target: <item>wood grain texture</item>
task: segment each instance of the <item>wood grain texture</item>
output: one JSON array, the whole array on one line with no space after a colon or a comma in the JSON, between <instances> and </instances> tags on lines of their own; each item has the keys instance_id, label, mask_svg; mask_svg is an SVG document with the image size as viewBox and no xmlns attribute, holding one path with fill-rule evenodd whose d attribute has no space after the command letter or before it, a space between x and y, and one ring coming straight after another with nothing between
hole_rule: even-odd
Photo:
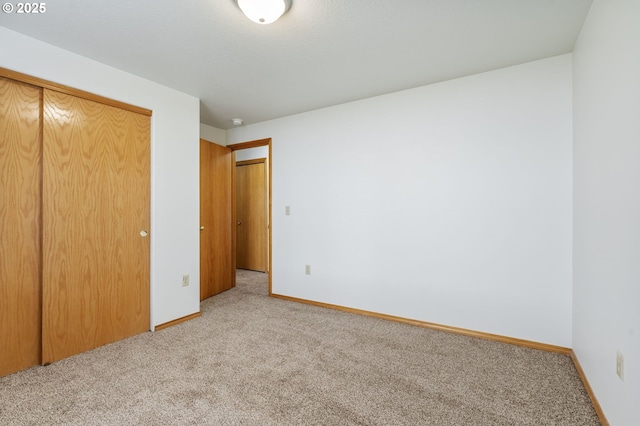
<instances>
[{"instance_id":1,"label":"wood grain texture","mask_svg":"<svg viewBox=\"0 0 640 426\"><path fill-rule=\"evenodd\" d=\"M45 88L77 97L116 107L122 109L144 115L151 116L153 111L139 107L84 91L60 84L0 67L0 77L5 77L20 82L36 86L41 88Z\"/></svg>"},{"instance_id":2,"label":"wood grain texture","mask_svg":"<svg viewBox=\"0 0 640 426\"><path fill-rule=\"evenodd\" d=\"M40 278L41 266L40 228L41 212L40 204L41 194L41 90L37 88L0 77L0 377L40 363L41 318L40 314L41 284Z\"/></svg>"},{"instance_id":3,"label":"wood grain texture","mask_svg":"<svg viewBox=\"0 0 640 426\"><path fill-rule=\"evenodd\" d=\"M44 88L43 105L43 346L42 362L49 363L150 329L149 306L149 258L150 238L140 237L140 230L149 230L149 206L150 118L146 116Z\"/></svg>"},{"instance_id":4,"label":"wood grain texture","mask_svg":"<svg viewBox=\"0 0 640 426\"><path fill-rule=\"evenodd\" d=\"M228 145L226 146L233 151L252 148L263 146L270 146L271 142L271 138L265 138L261 139Z\"/></svg>"},{"instance_id":5,"label":"wood grain texture","mask_svg":"<svg viewBox=\"0 0 640 426\"><path fill-rule=\"evenodd\" d=\"M237 269L236 248L237 247L236 240L237 237L236 232L236 208L235 210L236 202L236 176L234 164L236 164L236 155L235 151L231 151L231 168L232 172L231 177L231 213L232 217L231 224L231 263L232 287L236 287L236 267Z\"/></svg>"},{"instance_id":6,"label":"wood grain texture","mask_svg":"<svg viewBox=\"0 0 640 426\"><path fill-rule=\"evenodd\" d=\"M238 268L266 272L267 268L268 234L267 225L267 186L265 158L236 163L236 263Z\"/></svg>"},{"instance_id":7,"label":"wood grain texture","mask_svg":"<svg viewBox=\"0 0 640 426\"><path fill-rule=\"evenodd\" d=\"M230 149L201 139L200 146L200 208L201 226L205 226L200 233L200 262L201 266L200 299L205 299L229 289L235 284L235 268L232 255L233 241L232 227L233 221L232 187L233 171L232 153Z\"/></svg>"}]
</instances>

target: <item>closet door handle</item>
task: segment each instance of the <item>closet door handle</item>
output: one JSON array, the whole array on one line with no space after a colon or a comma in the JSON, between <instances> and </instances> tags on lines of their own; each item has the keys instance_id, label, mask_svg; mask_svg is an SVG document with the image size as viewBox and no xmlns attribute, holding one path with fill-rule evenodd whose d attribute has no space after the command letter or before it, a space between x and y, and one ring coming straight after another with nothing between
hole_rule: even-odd
<instances>
[{"instance_id":1,"label":"closet door handle","mask_svg":"<svg viewBox=\"0 0 640 426\"><path fill-rule=\"evenodd\" d=\"M204 226L200 226L200 230L202 231L206 228Z\"/></svg>"},{"instance_id":2,"label":"closet door handle","mask_svg":"<svg viewBox=\"0 0 640 426\"><path fill-rule=\"evenodd\" d=\"M147 231L143 229L144 230L141 230L139 234L140 234L140 236L144 238L147 237L148 233Z\"/></svg>"}]
</instances>

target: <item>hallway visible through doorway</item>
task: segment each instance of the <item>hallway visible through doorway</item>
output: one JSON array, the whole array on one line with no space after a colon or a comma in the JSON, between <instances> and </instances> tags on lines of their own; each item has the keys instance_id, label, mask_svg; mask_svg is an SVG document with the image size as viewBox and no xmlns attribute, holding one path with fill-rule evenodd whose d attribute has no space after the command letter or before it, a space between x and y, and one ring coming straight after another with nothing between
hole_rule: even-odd
<instances>
[{"instance_id":1,"label":"hallway visible through doorway","mask_svg":"<svg viewBox=\"0 0 640 426\"><path fill-rule=\"evenodd\" d=\"M267 296L269 295L269 277L268 273L259 272L242 269L236 269L236 287L243 292Z\"/></svg>"}]
</instances>

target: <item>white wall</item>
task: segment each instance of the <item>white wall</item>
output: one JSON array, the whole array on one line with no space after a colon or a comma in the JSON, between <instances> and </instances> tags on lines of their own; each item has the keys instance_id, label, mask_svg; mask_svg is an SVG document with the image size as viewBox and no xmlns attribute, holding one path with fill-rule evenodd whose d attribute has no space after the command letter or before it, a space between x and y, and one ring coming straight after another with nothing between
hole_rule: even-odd
<instances>
[{"instance_id":1,"label":"white wall","mask_svg":"<svg viewBox=\"0 0 640 426\"><path fill-rule=\"evenodd\" d=\"M595 0L591 8L574 51L574 350L609 422L613 425L640 425L640 266L640 2L636 0ZM616 376L616 350L623 352L625 362L624 382Z\"/></svg>"},{"instance_id":2,"label":"white wall","mask_svg":"<svg viewBox=\"0 0 640 426\"><path fill-rule=\"evenodd\" d=\"M227 143L273 137L273 293L569 347L571 343L572 139L571 55L565 55L527 64L229 130ZM305 275L305 264L311 264L312 275ZM285 205L291 206L291 216L284 216Z\"/></svg>"},{"instance_id":3,"label":"white wall","mask_svg":"<svg viewBox=\"0 0 640 426\"><path fill-rule=\"evenodd\" d=\"M212 126L207 125L200 123L200 138L204 139L208 141L216 143L216 144L226 146L226 131Z\"/></svg>"},{"instance_id":4,"label":"white wall","mask_svg":"<svg viewBox=\"0 0 640 426\"><path fill-rule=\"evenodd\" d=\"M269 152L268 146L262 146L253 148L238 150L236 152L236 161L242 161L255 159L260 158L269 158Z\"/></svg>"},{"instance_id":5,"label":"white wall","mask_svg":"<svg viewBox=\"0 0 640 426\"><path fill-rule=\"evenodd\" d=\"M152 110L151 133L151 259L152 325L160 324L199 311L199 169L199 100L193 97L107 66L0 27L0 38L2 45L0 67L6 68ZM181 287L182 274L190 274L191 286Z\"/></svg>"}]
</instances>

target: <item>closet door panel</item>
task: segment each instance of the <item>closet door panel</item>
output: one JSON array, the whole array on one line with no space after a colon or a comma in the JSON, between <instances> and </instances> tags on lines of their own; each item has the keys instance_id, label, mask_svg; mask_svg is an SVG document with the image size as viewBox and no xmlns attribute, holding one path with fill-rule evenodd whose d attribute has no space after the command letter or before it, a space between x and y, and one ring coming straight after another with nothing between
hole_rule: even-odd
<instances>
[{"instance_id":1,"label":"closet door panel","mask_svg":"<svg viewBox=\"0 0 640 426\"><path fill-rule=\"evenodd\" d=\"M0 77L0 377L40 363L40 304L41 290L40 286L41 256L40 246L41 136L41 120L40 107L41 89Z\"/></svg>"},{"instance_id":2,"label":"closet door panel","mask_svg":"<svg viewBox=\"0 0 640 426\"><path fill-rule=\"evenodd\" d=\"M44 89L43 112L43 283L42 362L47 363L149 330L149 257L150 237L143 234L149 230L149 171L150 117L57 92Z\"/></svg>"}]
</instances>

